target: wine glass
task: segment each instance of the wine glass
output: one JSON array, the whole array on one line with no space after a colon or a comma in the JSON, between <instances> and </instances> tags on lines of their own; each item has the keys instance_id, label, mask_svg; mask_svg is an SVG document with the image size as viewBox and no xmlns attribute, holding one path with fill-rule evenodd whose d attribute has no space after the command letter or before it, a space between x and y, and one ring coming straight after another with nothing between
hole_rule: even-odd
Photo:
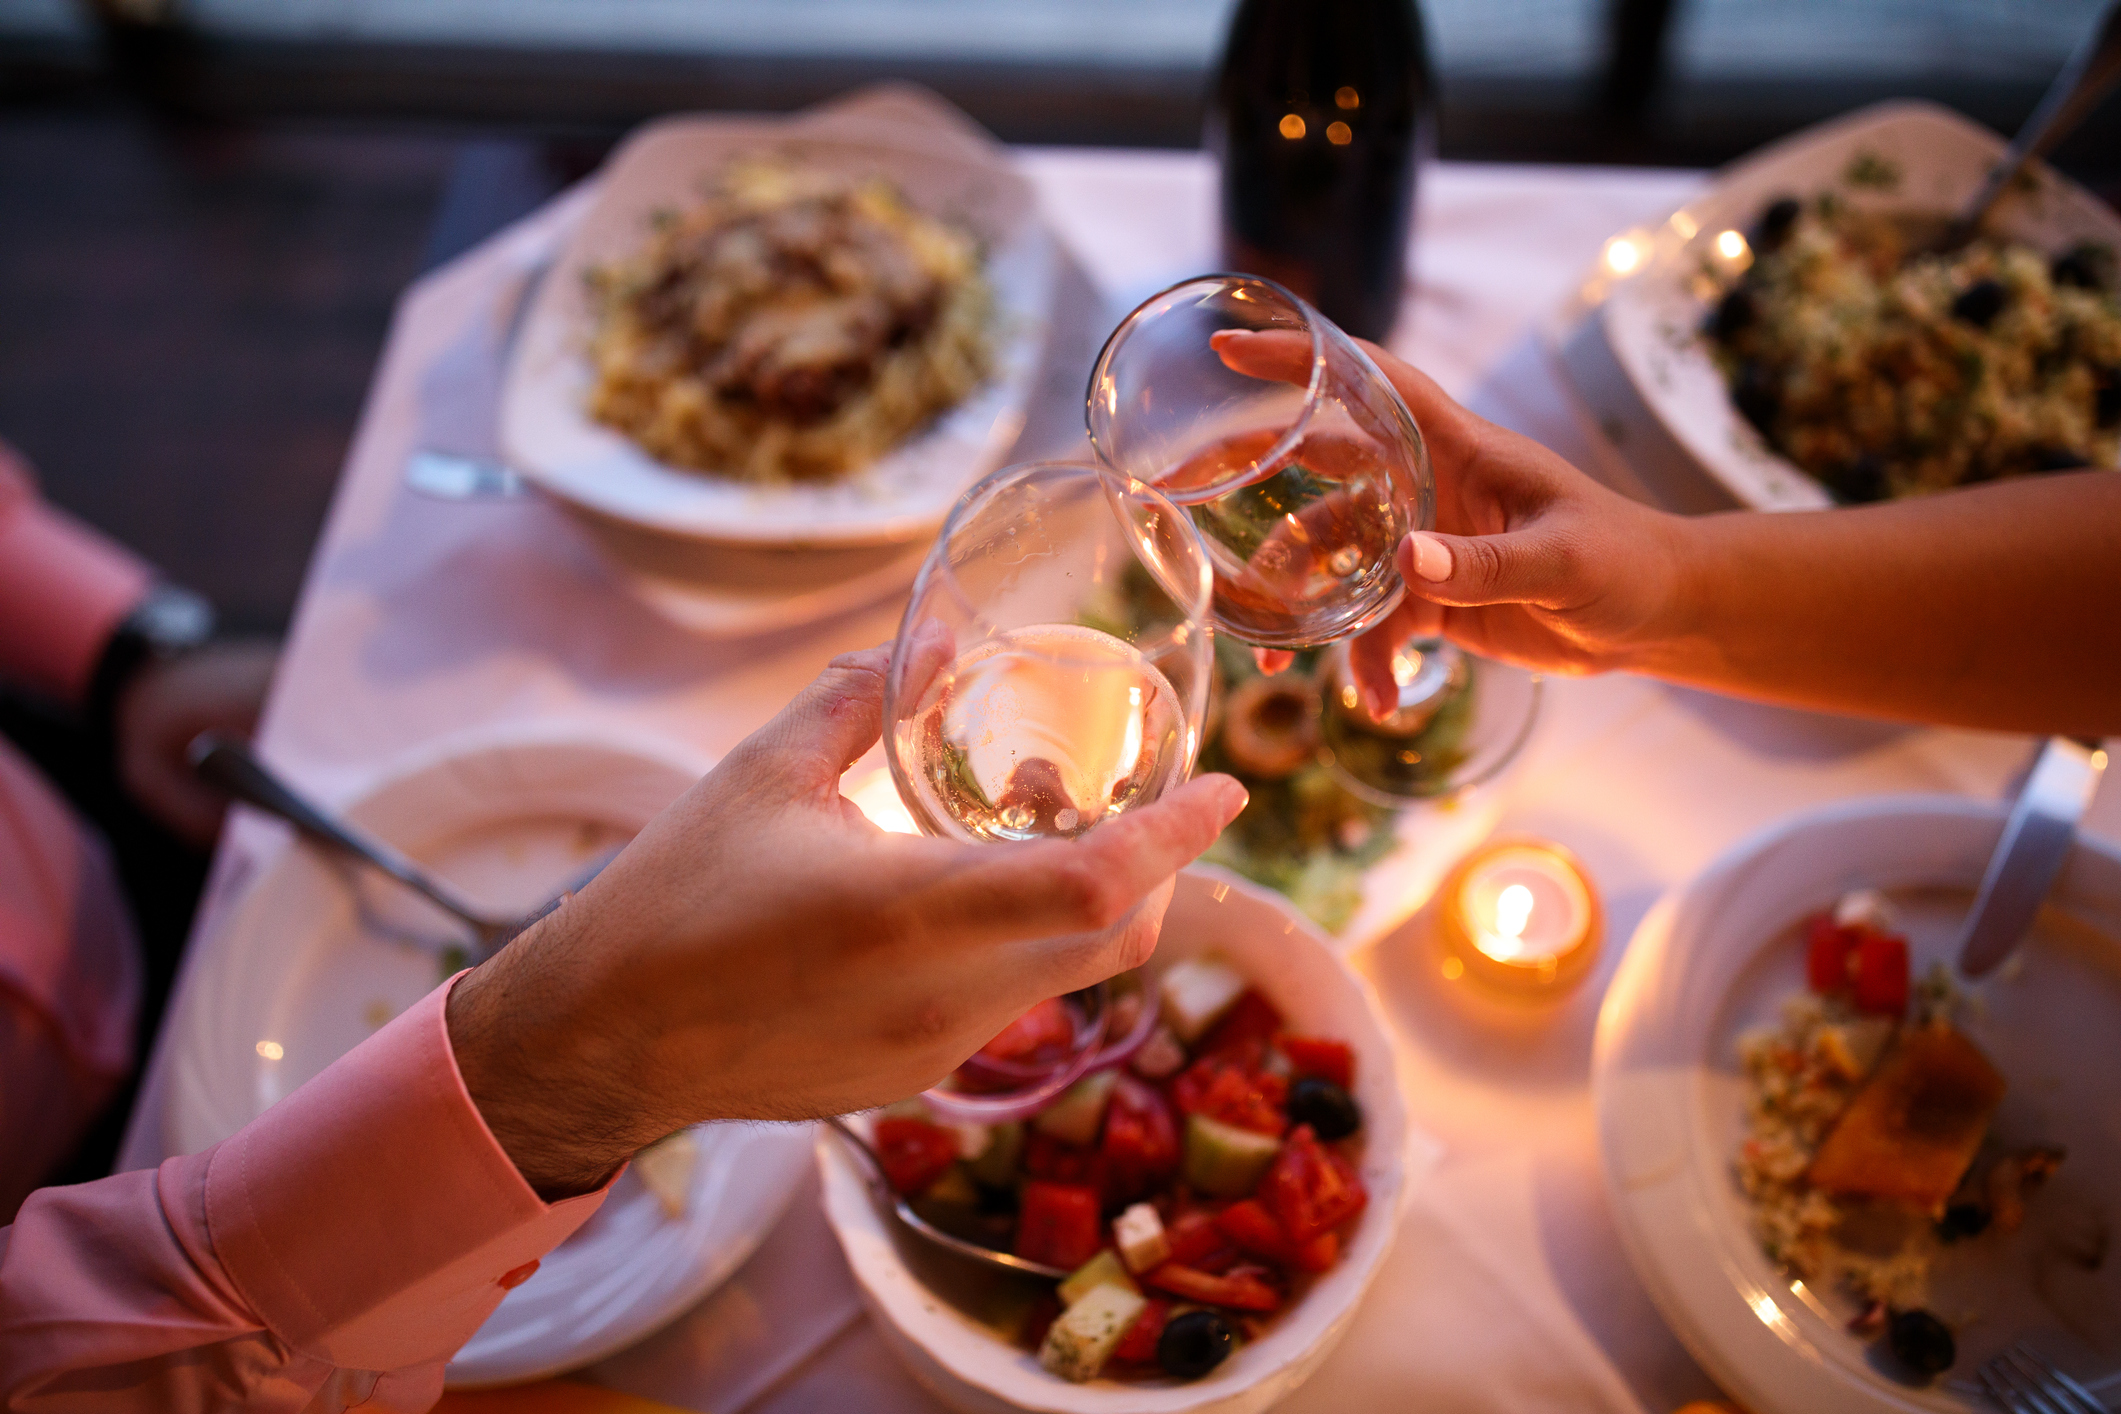
<instances>
[{"instance_id":1,"label":"wine glass","mask_svg":"<svg viewBox=\"0 0 2121 1414\"><path fill-rule=\"evenodd\" d=\"M1536 721L1542 686L1539 674L1471 654L1438 637L1416 637L1398 646L1389 661L1396 690L1392 708L1382 719L1371 716L1352 677L1346 643L1329 650L1320 668L1319 753L1339 783L1357 797L1390 809L1449 796L1492 779L1520 753Z\"/></svg>"},{"instance_id":2,"label":"wine glass","mask_svg":"<svg viewBox=\"0 0 2121 1414\"><path fill-rule=\"evenodd\" d=\"M1393 553L1407 533L1433 525L1434 491L1423 435L1396 390L1355 342L1305 302L1270 280L1219 273L1185 281L1152 297L1129 314L1107 341L1090 376L1087 417L1091 441L1104 463L1184 504L1207 543L1214 573L1213 623L1240 640L1269 648L1308 648L1350 637L1383 620L1405 593ZM1289 379L1252 377L1229 369L1210 343L1223 330L1280 331L1295 344Z\"/></svg>"},{"instance_id":3,"label":"wine glass","mask_svg":"<svg viewBox=\"0 0 2121 1414\"><path fill-rule=\"evenodd\" d=\"M1439 639L1412 639L1393 653L1396 705L1383 719L1371 718L1349 673L1346 641L1381 621L1406 593L1393 554L1407 532L1433 527L1434 480L1422 434L1396 390L1363 351L1327 318L1281 286L1257 277L1221 274L1184 281L1144 301L1110 336L1091 375L1086 414L1092 443L1106 464L1156 486L1188 509L1209 547L1214 574L1213 622L1236 638L1266 648L1330 646L1319 667L1318 752L1352 794L1388 809L1446 796L1493 777L1519 752L1536 717L1539 679L1509 665L1478 659ZM1226 329L1284 331L1300 353L1277 380L1236 372L1214 351L1212 336Z\"/></svg>"},{"instance_id":4,"label":"wine glass","mask_svg":"<svg viewBox=\"0 0 2121 1414\"><path fill-rule=\"evenodd\" d=\"M1206 549L1185 514L1157 490L1103 467L1048 461L1005 468L979 483L953 508L920 571L894 647L885 700L885 746L894 782L916 825L933 836L995 844L1077 837L1187 780L1197 756L1210 674L1210 571ZM1113 1062L1147 1036L1156 1012L1136 987L1099 988L1041 1004L1006 1030L927 1098L950 1117L999 1121L1026 1115L1093 1066Z\"/></svg>"}]
</instances>

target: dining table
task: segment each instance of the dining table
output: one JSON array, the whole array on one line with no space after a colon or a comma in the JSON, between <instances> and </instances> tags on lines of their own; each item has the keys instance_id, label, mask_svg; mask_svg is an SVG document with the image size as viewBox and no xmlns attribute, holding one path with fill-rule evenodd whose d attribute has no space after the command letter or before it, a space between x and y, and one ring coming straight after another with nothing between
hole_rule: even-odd
<instances>
[{"instance_id":1,"label":"dining table","mask_svg":"<svg viewBox=\"0 0 2121 1414\"><path fill-rule=\"evenodd\" d=\"M1745 838L1800 809L1881 793L2007 796L2039 743L2021 736L1850 719L1745 701L1625 674L1548 679L1536 734L1496 793L1495 829L1559 842L1579 857L1602 898L1607 943L1593 972L1563 999L1529 1003L1448 975L1427 907L1351 947L1346 961L1366 977L1397 1039L1408 1110L1442 1155L1415 1185L1393 1250L1340 1344L1285 1405L1289 1413L1388 1409L1665 1412L1718 1392L1667 1326L1631 1269L1603 1189L1590 1076L1600 997L1635 927L1659 897ZM512 301L593 196L595 176L408 287L398 307L297 606L257 742L264 757L315 798L341 804L433 744L511 724L668 739L712 760L763 723L835 654L892 639L902 596L750 636L704 636L643 602L595 532L559 503L535 494L440 500L406 485L407 458L423 445L490 453ZM1483 416L1532 437L1631 494L1647 494L1573 392L1554 351L1553 319L1613 234L1658 221L1709 179L1699 171L1433 162L1422 168L1394 349ZM713 1414L895 1414L943 1407L899 1365L867 1312L822 1211L814 1175L737 1273L661 1330L574 1376L596 1386ZM1201 151L1012 148L1080 287L1081 345L1049 360L1017 456L1088 454L1081 430L1083 382L1100 336L1138 299L1217 264L1217 168ZM289 837L278 823L239 808L223 833L178 986L174 1017L237 899ZM168 1033L149 1063L120 1164L145 1168L167 1156ZM2109 782L2085 828L2121 837L2121 788Z\"/></svg>"}]
</instances>

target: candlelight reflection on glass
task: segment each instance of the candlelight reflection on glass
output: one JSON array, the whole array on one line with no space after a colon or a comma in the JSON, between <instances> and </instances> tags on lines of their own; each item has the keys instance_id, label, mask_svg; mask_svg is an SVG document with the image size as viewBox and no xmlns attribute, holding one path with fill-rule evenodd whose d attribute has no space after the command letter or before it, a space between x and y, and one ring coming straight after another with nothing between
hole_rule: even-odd
<instances>
[{"instance_id":1,"label":"candlelight reflection on glass","mask_svg":"<svg viewBox=\"0 0 2121 1414\"><path fill-rule=\"evenodd\" d=\"M1439 925L1447 953L1443 974L1452 981L1468 973L1480 980L1519 993L1560 993L1581 980L1595 960L1601 939L1603 919L1595 890L1574 856L1559 846L1537 840L1510 840L1487 846L1462 861L1445 882L1439 901Z\"/></svg>"}]
</instances>

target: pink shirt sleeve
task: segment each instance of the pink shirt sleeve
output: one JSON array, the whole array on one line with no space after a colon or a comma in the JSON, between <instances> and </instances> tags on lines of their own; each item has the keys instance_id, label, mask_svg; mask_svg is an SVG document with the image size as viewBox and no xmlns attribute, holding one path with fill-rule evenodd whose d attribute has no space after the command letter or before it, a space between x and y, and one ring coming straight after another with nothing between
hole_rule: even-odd
<instances>
[{"instance_id":1,"label":"pink shirt sleeve","mask_svg":"<svg viewBox=\"0 0 2121 1414\"><path fill-rule=\"evenodd\" d=\"M74 518L39 500L25 464L0 442L0 673L70 704L80 700L110 635L145 591L152 577L146 565L132 554Z\"/></svg>"},{"instance_id":2,"label":"pink shirt sleeve","mask_svg":"<svg viewBox=\"0 0 2121 1414\"><path fill-rule=\"evenodd\" d=\"M473 1106L455 1064L444 1021L445 985L222 1144L158 1168L32 1195L13 1227L0 1232L0 1407L22 1414L93 1407L100 1411L292 1411L363 1406L381 1410L425 1411L440 1395L443 1365L517 1283L594 1212L608 1189L547 1205L526 1185Z\"/></svg>"}]
</instances>

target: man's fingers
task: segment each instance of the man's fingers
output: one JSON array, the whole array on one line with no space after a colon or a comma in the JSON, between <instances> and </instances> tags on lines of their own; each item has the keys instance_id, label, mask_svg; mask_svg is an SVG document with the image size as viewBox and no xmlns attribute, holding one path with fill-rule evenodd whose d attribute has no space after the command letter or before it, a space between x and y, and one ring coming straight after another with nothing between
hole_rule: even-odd
<instances>
[{"instance_id":1,"label":"man's fingers","mask_svg":"<svg viewBox=\"0 0 2121 1414\"><path fill-rule=\"evenodd\" d=\"M950 897L924 904L931 917L948 916L954 938L963 943L1049 938L1097 932L1120 922L1145 895L1204 851L1243 807L1248 795L1233 777L1210 774L1193 780L1154 804L1106 822L1079 839L1009 847L977 846L970 867L956 873L946 891Z\"/></svg>"},{"instance_id":2,"label":"man's fingers","mask_svg":"<svg viewBox=\"0 0 2121 1414\"><path fill-rule=\"evenodd\" d=\"M798 791L824 787L836 790L839 776L879 739L890 649L879 647L839 655L774 718L737 749L741 752L762 754L783 768Z\"/></svg>"}]
</instances>

